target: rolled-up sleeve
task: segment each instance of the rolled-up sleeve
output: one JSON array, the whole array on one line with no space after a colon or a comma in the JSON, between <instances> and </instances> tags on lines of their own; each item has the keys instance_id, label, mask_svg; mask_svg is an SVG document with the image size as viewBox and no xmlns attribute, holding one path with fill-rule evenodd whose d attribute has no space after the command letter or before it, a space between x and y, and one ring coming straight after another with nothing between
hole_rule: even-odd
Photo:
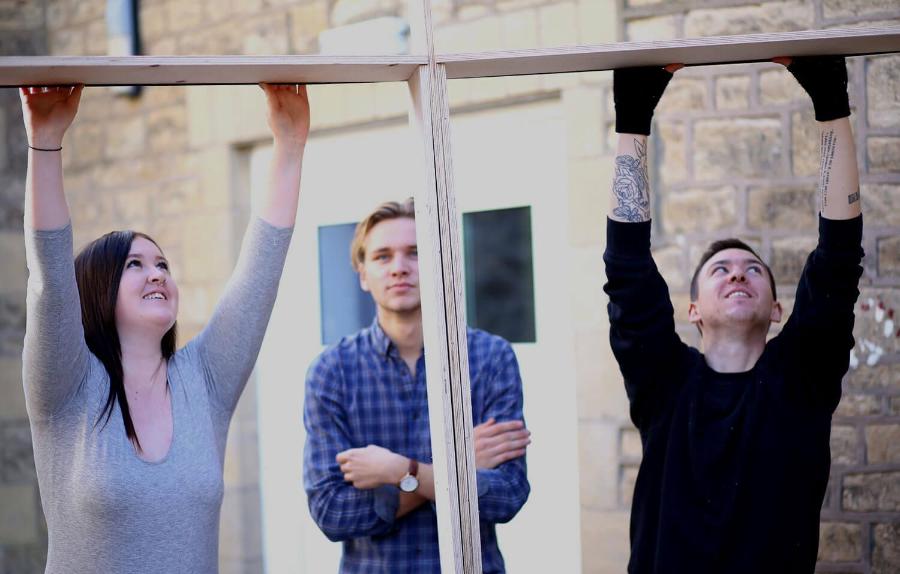
<instances>
[{"instance_id":1,"label":"rolled-up sleeve","mask_svg":"<svg viewBox=\"0 0 900 574\"><path fill-rule=\"evenodd\" d=\"M371 490L360 490L345 482L336 459L338 453L358 445L352 444L346 414L343 407L341 369L327 351L311 365L307 376L303 418L307 435L304 453L303 477L311 516L325 535L332 541L342 541L365 536L374 536L391 531L395 526L395 517L399 502L399 492L395 486L384 486Z\"/></svg>"},{"instance_id":2,"label":"rolled-up sleeve","mask_svg":"<svg viewBox=\"0 0 900 574\"><path fill-rule=\"evenodd\" d=\"M530 493L530 487L527 477L526 457L522 456L504 463L493 469L477 469L476 475L480 520L492 523L504 523L510 521L519 511L527 500ZM492 360L486 371L489 379L477 384L485 384L485 411L482 418L486 420L492 418L499 422L514 420L523 420L523 398L522 383L516 358L511 346L505 340L493 336L491 349L487 354Z\"/></svg>"}]
</instances>

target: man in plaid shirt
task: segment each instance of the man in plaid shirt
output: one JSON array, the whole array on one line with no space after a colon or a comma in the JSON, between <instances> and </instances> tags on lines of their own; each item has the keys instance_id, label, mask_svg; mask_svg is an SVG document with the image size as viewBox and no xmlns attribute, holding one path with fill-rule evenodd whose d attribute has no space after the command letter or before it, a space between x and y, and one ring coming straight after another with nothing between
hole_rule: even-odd
<instances>
[{"instance_id":1,"label":"man in plaid shirt","mask_svg":"<svg viewBox=\"0 0 900 574\"><path fill-rule=\"evenodd\" d=\"M414 208L412 200L384 203L358 225L351 248L352 264L359 274L362 288L372 294L378 312L372 325L326 349L313 363L307 375L304 416L307 438L304 454L304 482L312 517L330 540L343 542L341 573L423 573L440 571L423 348ZM531 490L526 475L525 450L531 439L522 416L522 387L516 358L508 341L477 329L467 329L474 432L483 570L486 574L505 572L494 526L512 519L526 501Z\"/></svg>"}]
</instances>

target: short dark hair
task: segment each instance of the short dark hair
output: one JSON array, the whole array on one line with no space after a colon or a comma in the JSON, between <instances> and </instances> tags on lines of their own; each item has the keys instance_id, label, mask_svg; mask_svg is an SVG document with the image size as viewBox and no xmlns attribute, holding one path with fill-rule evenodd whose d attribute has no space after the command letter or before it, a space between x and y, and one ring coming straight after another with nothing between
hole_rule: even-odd
<instances>
[{"instance_id":1,"label":"short dark hair","mask_svg":"<svg viewBox=\"0 0 900 574\"><path fill-rule=\"evenodd\" d=\"M744 242L736 238L728 238L712 242L704 253L695 269L691 280L690 289L690 296L692 302L697 300L699 288L698 287L698 280L699 274L702 268L715 254L728 249L739 249L750 252L759 260L767 272L774 300L777 300L777 294L775 280L770 268L754 250Z\"/></svg>"},{"instance_id":2,"label":"short dark hair","mask_svg":"<svg viewBox=\"0 0 900 574\"><path fill-rule=\"evenodd\" d=\"M361 221L356 226L350 249L351 264L355 271L359 271L360 266L365 260L365 241L368 234L374 226L383 221L394 219L405 218L415 220L415 210L414 199L411 197L401 202L393 201L383 202Z\"/></svg>"},{"instance_id":3,"label":"short dark hair","mask_svg":"<svg viewBox=\"0 0 900 574\"><path fill-rule=\"evenodd\" d=\"M104 426L110 419L114 405L118 402L127 435L140 452L140 445L130 413L125 392L120 342L115 320L118 291L125 264L133 242L138 237L145 238L159 247L155 241L145 234L133 231L112 231L93 241L81 250L74 262L76 279L80 300L85 341L89 349L103 365L109 377L109 388L105 406L98 419L97 424L105 417ZM176 327L174 324L161 339L161 354L166 359L172 358L176 348Z\"/></svg>"}]
</instances>

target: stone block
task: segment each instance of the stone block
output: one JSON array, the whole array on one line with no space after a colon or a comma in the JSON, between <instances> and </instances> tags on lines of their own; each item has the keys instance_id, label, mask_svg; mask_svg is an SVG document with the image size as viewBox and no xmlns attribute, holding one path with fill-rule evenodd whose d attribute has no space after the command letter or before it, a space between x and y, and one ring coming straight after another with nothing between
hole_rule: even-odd
<instances>
[{"instance_id":1,"label":"stone block","mask_svg":"<svg viewBox=\"0 0 900 574\"><path fill-rule=\"evenodd\" d=\"M25 298L20 296L13 296L0 294L0 335L5 331L11 335L14 339L20 339L24 336L25 322ZM4 347L1 351L9 355L17 354L15 350L7 352L10 348ZM21 339L18 344L13 349L21 347Z\"/></svg>"},{"instance_id":2,"label":"stone block","mask_svg":"<svg viewBox=\"0 0 900 574\"><path fill-rule=\"evenodd\" d=\"M895 127L900 126L900 55L886 55L869 58L866 72L867 92L867 119L870 126L879 127Z\"/></svg>"},{"instance_id":3,"label":"stone block","mask_svg":"<svg viewBox=\"0 0 900 574\"><path fill-rule=\"evenodd\" d=\"M885 424L883 425L870 425L866 427L865 432L866 440L867 460L868 464L876 464L895 463L900 462L900 424Z\"/></svg>"},{"instance_id":4,"label":"stone block","mask_svg":"<svg viewBox=\"0 0 900 574\"><path fill-rule=\"evenodd\" d=\"M620 493L620 504L625 508L629 508L632 502L635 484L637 479L639 467L636 465L623 466L621 470L619 489Z\"/></svg>"},{"instance_id":5,"label":"stone block","mask_svg":"<svg viewBox=\"0 0 900 574\"><path fill-rule=\"evenodd\" d=\"M7 55L29 55L46 54L46 50L45 35L36 31L4 31L0 36L0 54Z\"/></svg>"},{"instance_id":6,"label":"stone block","mask_svg":"<svg viewBox=\"0 0 900 574\"><path fill-rule=\"evenodd\" d=\"M66 26L69 22L73 8L73 3L63 0L55 0L46 3L46 23L49 30L54 30Z\"/></svg>"},{"instance_id":7,"label":"stone block","mask_svg":"<svg viewBox=\"0 0 900 574\"><path fill-rule=\"evenodd\" d=\"M0 483L7 484L34 484L36 479L30 429L29 424L26 418L21 418L17 420L10 420L0 425ZM19 394L23 393L19 389Z\"/></svg>"},{"instance_id":8,"label":"stone block","mask_svg":"<svg viewBox=\"0 0 900 574\"><path fill-rule=\"evenodd\" d=\"M185 105L186 101L186 90L191 88L181 86L145 86L141 96L145 107L150 109L169 106L180 105Z\"/></svg>"},{"instance_id":9,"label":"stone block","mask_svg":"<svg viewBox=\"0 0 900 574\"><path fill-rule=\"evenodd\" d=\"M896 227L900 226L900 184L861 184L861 200L867 228L875 226L885 226Z\"/></svg>"},{"instance_id":10,"label":"stone block","mask_svg":"<svg viewBox=\"0 0 900 574\"><path fill-rule=\"evenodd\" d=\"M106 131L105 126L98 122L84 122L76 125L69 132L69 136L72 141L71 151L66 153L72 157L74 164L83 166L98 162L103 159Z\"/></svg>"},{"instance_id":11,"label":"stone block","mask_svg":"<svg viewBox=\"0 0 900 574\"><path fill-rule=\"evenodd\" d=\"M288 21L282 13L265 13L261 16L248 19L242 23L242 46L241 53L249 55L271 55L286 54L290 52L290 47Z\"/></svg>"},{"instance_id":12,"label":"stone block","mask_svg":"<svg viewBox=\"0 0 900 574\"><path fill-rule=\"evenodd\" d=\"M30 544L21 544L0 546L0 572L7 574L31 574L45 571L46 559L46 543L42 541L38 541Z\"/></svg>"},{"instance_id":13,"label":"stone block","mask_svg":"<svg viewBox=\"0 0 900 574\"><path fill-rule=\"evenodd\" d=\"M666 40L675 39L680 37L679 26L681 20L680 16L670 15L658 16L628 20L626 24L626 37L628 41L643 41Z\"/></svg>"},{"instance_id":14,"label":"stone block","mask_svg":"<svg viewBox=\"0 0 900 574\"><path fill-rule=\"evenodd\" d=\"M778 285L789 285L792 292L799 279L803 268L810 253L816 247L817 239L813 237L792 237L777 240L772 242L772 256L769 265Z\"/></svg>"},{"instance_id":15,"label":"stone block","mask_svg":"<svg viewBox=\"0 0 900 574\"><path fill-rule=\"evenodd\" d=\"M642 444L640 434L636 428L622 428L620 436L620 451L622 459L626 461L631 461L638 462L642 457Z\"/></svg>"},{"instance_id":16,"label":"stone block","mask_svg":"<svg viewBox=\"0 0 900 574\"><path fill-rule=\"evenodd\" d=\"M192 2L168 2L166 5L168 12L166 19L169 25L170 32L182 32L202 29L215 19L207 12L207 2L197 1ZM204 52L211 54L216 52Z\"/></svg>"},{"instance_id":17,"label":"stone block","mask_svg":"<svg viewBox=\"0 0 900 574\"><path fill-rule=\"evenodd\" d=\"M24 243L21 233L16 231L1 231L0 236L0 262L2 262L3 280L0 284L0 295L8 298L24 300L27 276Z\"/></svg>"},{"instance_id":18,"label":"stone block","mask_svg":"<svg viewBox=\"0 0 900 574\"><path fill-rule=\"evenodd\" d=\"M14 356L0 356L0 426L4 421L17 420L23 420L27 418L22 380L22 362L20 357Z\"/></svg>"},{"instance_id":19,"label":"stone block","mask_svg":"<svg viewBox=\"0 0 900 574\"><path fill-rule=\"evenodd\" d=\"M608 189L613 177L613 167L608 158L569 159L569 187L568 191L570 220L568 230L570 243L575 246L600 245L603 238L604 228L601 224L604 220L602 215L605 211L609 200L603 193L597 193L598 190Z\"/></svg>"},{"instance_id":20,"label":"stone block","mask_svg":"<svg viewBox=\"0 0 900 574\"><path fill-rule=\"evenodd\" d=\"M877 415L881 412L882 402L880 397L872 395L844 392L840 402L835 412L835 417L849 417Z\"/></svg>"},{"instance_id":21,"label":"stone block","mask_svg":"<svg viewBox=\"0 0 900 574\"><path fill-rule=\"evenodd\" d=\"M850 562L860 560L862 556L862 529L860 524L855 523L821 522L820 527L819 547L817 560L828 562Z\"/></svg>"},{"instance_id":22,"label":"stone block","mask_svg":"<svg viewBox=\"0 0 900 574\"><path fill-rule=\"evenodd\" d=\"M327 3L320 2L291 7L288 13L290 34L295 51L313 51L311 50L303 50L304 47L316 46L319 34L329 28L329 15Z\"/></svg>"},{"instance_id":23,"label":"stone block","mask_svg":"<svg viewBox=\"0 0 900 574\"><path fill-rule=\"evenodd\" d=\"M759 100L762 105L782 105L797 102L802 102L811 106L810 98L790 72L780 65L775 65L774 67L761 71L759 75Z\"/></svg>"},{"instance_id":24,"label":"stone block","mask_svg":"<svg viewBox=\"0 0 900 574\"><path fill-rule=\"evenodd\" d=\"M161 154L168 154L177 153L186 149L188 145L188 134L187 130L188 124L187 111L185 106L176 105L152 110L146 115L146 146L150 152Z\"/></svg>"},{"instance_id":25,"label":"stone block","mask_svg":"<svg viewBox=\"0 0 900 574\"><path fill-rule=\"evenodd\" d=\"M791 151L792 171L795 176L818 176L820 169L820 138L818 126L815 121L813 112L811 107L810 109L792 114L791 120L792 138L792 147Z\"/></svg>"},{"instance_id":26,"label":"stone block","mask_svg":"<svg viewBox=\"0 0 900 574\"><path fill-rule=\"evenodd\" d=\"M563 2L546 6L539 9L539 29L540 47L552 47L574 45L578 42L577 10L574 2Z\"/></svg>"},{"instance_id":27,"label":"stone block","mask_svg":"<svg viewBox=\"0 0 900 574\"><path fill-rule=\"evenodd\" d=\"M614 423L607 421L581 421L578 426L578 439L579 455L578 466L580 503L591 508L614 509L617 504L618 470L617 443L618 428Z\"/></svg>"},{"instance_id":28,"label":"stone block","mask_svg":"<svg viewBox=\"0 0 900 574\"><path fill-rule=\"evenodd\" d=\"M842 509L851 512L895 512L900 511L900 472L877 472L864 474L849 474L844 476L842 494Z\"/></svg>"},{"instance_id":29,"label":"stone block","mask_svg":"<svg viewBox=\"0 0 900 574\"><path fill-rule=\"evenodd\" d=\"M879 276L900 276L900 236L895 236L879 239L877 243L878 259L878 272Z\"/></svg>"},{"instance_id":30,"label":"stone block","mask_svg":"<svg viewBox=\"0 0 900 574\"><path fill-rule=\"evenodd\" d=\"M885 173L896 172L898 164L900 164L900 137L870 137L867 141L868 171L871 173Z\"/></svg>"},{"instance_id":31,"label":"stone block","mask_svg":"<svg viewBox=\"0 0 900 574\"><path fill-rule=\"evenodd\" d=\"M712 189L702 189L669 194L663 198L662 215L663 228L667 234L674 234L721 231L733 228L737 223L737 208L736 203L737 197L734 188L727 187Z\"/></svg>"},{"instance_id":32,"label":"stone block","mask_svg":"<svg viewBox=\"0 0 900 574\"><path fill-rule=\"evenodd\" d=\"M830 444L831 450L832 464L836 466L842 466L858 464L860 459L859 452L858 430L853 426L834 425L831 430Z\"/></svg>"},{"instance_id":33,"label":"stone block","mask_svg":"<svg viewBox=\"0 0 900 574\"><path fill-rule=\"evenodd\" d=\"M656 263L659 270L670 290L678 292L688 290L690 278L690 270L686 264L684 251L682 247L678 245L670 245L663 247L658 247L653 249L653 258Z\"/></svg>"},{"instance_id":34,"label":"stone block","mask_svg":"<svg viewBox=\"0 0 900 574\"><path fill-rule=\"evenodd\" d=\"M86 24L85 43L85 54L92 56L103 56L109 54L109 49L106 25L105 19L97 19Z\"/></svg>"},{"instance_id":35,"label":"stone block","mask_svg":"<svg viewBox=\"0 0 900 574\"><path fill-rule=\"evenodd\" d=\"M581 512L581 538L582 572L596 574L613 574L625 572L629 558L629 513L625 511L610 511L594 510L582 507Z\"/></svg>"},{"instance_id":36,"label":"stone block","mask_svg":"<svg viewBox=\"0 0 900 574\"><path fill-rule=\"evenodd\" d=\"M794 1L792 2L769 2L748 6L694 10L689 12L685 21L685 37L692 37L781 32L812 29L815 25L814 18L815 9L811 3Z\"/></svg>"},{"instance_id":37,"label":"stone block","mask_svg":"<svg viewBox=\"0 0 900 574\"><path fill-rule=\"evenodd\" d=\"M900 522L891 523L876 524L873 529L873 537L874 541L872 555L872 574L896 574L900 569Z\"/></svg>"},{"instance_id":38,"label":"stone block","mask_svg":"<svg viewBox=\"0 0 900 574\"><path fill-rule=\"evenodd\" d=\"M747 213L748 225L753 230L781 230L790 231L807 230L815 233L818 224L817 219L816 199L813 189L809 187L752 187L748 191Z\"/></svg>"},{"instance_id":39,"label":"stone block","mask_svg":"<svg viewBox=\"0 0 900 574\"><path fill-rule=\"evenodd\" d=\"M106 3L101 0L82 0L71 2L72 6L70 23L86 23L95 20L100 20L104 19L106 7Z\"/></svg>"},{"instance_id":40,"label":"stone block","mask_svg":"<svg viewBox=\"0 0 900 574\"><path fill-rule=\"evenodd\" d=\"M143 153L145 144L145 126L144 117L137 116L109 122L106 134L106 143L104 153L106 157L117 160L133 157Z\"/></svg>"},{"instance_id":41,"label":"stone block","mask_svg":"<svg viewBox=\"0 0 900 574\"><path fill-rule=\"evenodd\" d=\"M605 420L613 420L619 423L624 423L628 412L628 403L619 369L609 348L609 327L588 332L577 332L575 344L575 365L578 415L580 419Z\"/></svg>"},{"instance_id":42,"label":"stone block","mask_svg":"<svg viewBox=\"0 0 900 574\"><path fill-rule=\"evenodd\" d=\"M683 122L663 121L658 121L653 131L659 136L653 140L655 159L658 166L659 180L664 187L686 181L688 177L688 166L686 128Z\"/></svg>"},{"instance_id":43,"label":"stone block","mask_svg":"<svg viewBox=\"0 0 900 574\"><path fill-rule=\"evenodd\" d=\"M851 369L848 374L847 381L849 387L854 389L863 390L883 390L900 391L900 370L895 365L887 364L879 364L874 366L870 366L862 365L855 369Z\"/></svg>"},{"instance_id":44,"label":"stone block","mask_svg":"<svg viewBox=\"0 0 900 574\"><path fill-rule=\"evenodd\" d=\"M608 334L603 332L608 328L608 317L605 306L606 298L602 290L605 279L604 267L599 247L584 247L572 249L572 261L576 261L582 265L573 268L578 270L579 281L571 281L569 288L569 305L572 311L573 328L579 335L587 338L585 342L588 346L595 345L599 348L609 347Z\"/></svg>"},{"instance_id":45,"label":"stone block","mask_svg":"<svg viewBox=\"0 0 900 574\"><path fill-rule=\"evenodd\" d=\"M613 0L578 0L578 14L577 18L579 31L578 40L580 44L595 44L615 42L618 38L617 13L617 2Z\"/></svg>"},{"instance_id":46,"label":"stone block","mask_svg":"<svg viewBox=\"0 0 900 574\"><path fill-rule=\"evenodd\" d=\"M724 76L715 79L715 105L718 110L738 110L748 108L750 103L750 79L746 76Z\"/></svg>"},{"instance_id":47,"label":"stone block","mask_svg":"<svg viewBox=\"0 0 900 574\"><path fill-rule=\"evenodd\" d=\"M534 48L538 46L538 20L536 11L532 10L524 10L520 11L506 13L499 17L499 21L502 38L502 44L504 49L519 49Z\"/></svg>"},{"instance_id":48,"label":"stone block","mask_svg":"<svg viewBox=\"0 0 900 574\"><path fill-rule=\"evenodd\" d=\"M723 180L730 181L736 177L759 178L771 177L781 173L782 156L784 152L781 134L781 123L775 118L745 119L738 118L725 120L705 120L697 121L694 128L694 175L699 180L708 181Z\"/></svg>"},{"instance_id":49,"label":"stone block","mask_svg":"<svg viewBox=\"0 0 900 574\"><path fill-rule=\"evenodd\" d=\"M32 484L26 485L6 485L0 486L0 546L12 544L26 544L38 542L38 508L36 492L36 487Z\"/></svg>"},{"instance_id":50,"label":"stone block","mask_svg":"<svg viewBox=\"0 0 900 574\"><path fill-rule=\"evenodd\" d=\"M139 7L140 29L142 41L152 42L159 39L168 33L168 20L169 10L167 4L149 4L142 2Z\"/></svg>"},{"instance_id":51,"label":"stone block","mask_svg":"<svg viewBox=\"0 0 900 574\"><path fill-rule=\"evenodd\" d=\"M49 55L58 56L80 56L85 54L86 39L85 38L86 30L83 26L78 28L66 28L48 33Z\"/></svg>"},{"instance_id":52,"label":"stone block","mask_svg":"<svg viewBox=\"0 0 900 574\"><path fill-rule=\"evenodd\" d=\"M679 76L669 84L657 107L657 113L664 114L673 112L702 110L708 108L708 94L707 83L705 79L686 76Z\"/></svg>"},{"instance_id":53,"label":"stone block","mask_svg":"<svg viewBox=\"0 0 900 574\"><path fill-rule=\"evenodd\" d=\"M145 42L144 47L144 51L146 55L151 55L155 56L164 55L177 55L179 51L178 48L178 39L175 37L167 37L158 40Z\"/></svg>"},{"instance_id":54,"label":"stone block","mask_svg":"<svg viewBox=\"0 0 900 574\"><path fill-rule=\"evenodd\" d=\"M43 27L44 21L43 7L42 3L26 0L4 0L0 2L0 31L16 31L37 29Z\"/></svg>"},{"instance_id":55,"label":"stone block","mask_svg":"<svg viewBox=\"0 0 900 574\"><path fill-rule=\"evenodd\" d=\"M604 148L602 139L604 116L604 112L602 108L602 90L592 87L579 87L562 92L562 102L566 120L566 129L569 158L584 158L595 157L603 152Z\"/></svg>"},{"instance_id":56,"label":"stone block","mask_svg":"<svg viewBox=\"0 0 900 574\"><path fill-rule=\"evenodd\" d=\"M876 16L880 13L896 13L897 6L895 0L822 0L823 16L828 19L846 18L849 17L857 18L861 16L871 15Z\"/></svg>"}]
</instances>

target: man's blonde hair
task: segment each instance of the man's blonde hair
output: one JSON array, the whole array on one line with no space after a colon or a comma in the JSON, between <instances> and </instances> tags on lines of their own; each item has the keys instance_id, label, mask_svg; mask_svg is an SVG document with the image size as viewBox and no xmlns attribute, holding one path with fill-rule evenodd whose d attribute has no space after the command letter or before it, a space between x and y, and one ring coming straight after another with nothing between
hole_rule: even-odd
<instances>
[{"instance_id":1,"label":"man's blonde hair","mask_svg":"<svg viewBox=\"0 0 900 574\"><path fill-rule=\"evenodd\" d=\"M409 218L415 220L414 198L410 197L402 202L392 201L385 202L380 205L360 222L356 227L350 248L351 264L354 270L358 271L360 265L365 261L365 240L368 234L374 226L383 221L401 218Z\"/></svg>"}]
</instances>

